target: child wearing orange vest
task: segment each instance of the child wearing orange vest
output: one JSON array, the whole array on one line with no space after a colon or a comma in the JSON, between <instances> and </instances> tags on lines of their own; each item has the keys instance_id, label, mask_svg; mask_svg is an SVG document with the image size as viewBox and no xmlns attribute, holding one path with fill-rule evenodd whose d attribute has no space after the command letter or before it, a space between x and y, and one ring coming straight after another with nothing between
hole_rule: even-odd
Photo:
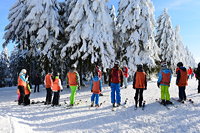
<instances>
[{"instance_id":1,"label":"child wearing orange vest","mask_svg":"<svg viewBox=\"0 0 200 133\"><path fill-rule=\"evenodd\" d=\"M137 70L134 75L133 82L133 88L136 89L135 98L134 96L135 102L135 106L137 109L138 100L139 102L139 107L142 107L143 95L143 91L147 89L147 83L146 74L143 69L143 66L141 65L137 65Z\"/></svg>"},{"instance_id":2,"label":"child wearing orange vest","mask_svg":"<svg viewBox=\"0 0 200 133\"><path fill-rule=\"evenodd\" d=\"M46 100L45 105L51 104L52 96L52 89L53 83L52 78L52 74L50 71L45 77L44 83L46 88L46 93L47 91L46 96Z\"/></svg>"},{"instance_id":3,"label":"child wearing orange vest","mask_svg":"<svg viewBox=\"0 0 200 133\"><path fill-rule=\"evenodd\" d=\"M18 84L19 96L18 94L19 98L18 101L18 105L24 104L24 100L25 92L24 91L26 90L24 90L26 86L27 82L27 78L25 77L27 72L26 69L22 69L18 77Z\"/></svg>"},{"instance_id":4,"label":"child wearing orange vest","mask_svg":"<svg viewBox=\"0 0 200 133\"><path fill-rule=\"evenodd\" d=\"M177 72L176 86L177 85L179 89L179 100L180 102L184 102L186 99L186 95L185 91L187 84L188 78L187 74L187 70L184 66L183 68L183 63L181 62L180 61L177 65L178 69L179 68Z\"/></svg>"},{"instance_id":5,"label":"child wearing orange vest","mask_svg":"<svg viewBox=\"0 0 200 133\"><path fill-rule=\"evenodd\" d=\"M24 106L29 105L30 105L30 99L29 98L31 93L31 89L29 84L27 83L26 87L24 88L25 92L24 102Z\"/></svg>"},{"instance_id":6,"label":"child wearing orange vest","mask_svg":"<svg viewBox=\"0 0 200 133\"><path fill-rule=\"evenodd\" d=\"M172 104L172 102L170 100L169 88L171 80L172 75L172 71L171 70L167 68L167 66L166 62L163 62L161 65L162 68L158 75L159 77L157 83L158 86L161 90L161 104L165 105L168 104Z\"/></svg>"},{"instance_id":7,"label":"child wearing orange vest","mask_svg":"<svg viewBox=\"0 0 200 133\"><path fill-rule=\"evenodd\" d=\"M80 88L80 80L78 72L76 70L76 65L74 65L76 64L72 65L71 69L67 74L67 78L66 76L67 83L70 87L71 91L70 100L70 106L73 106L75 102L75 98L76 92L78 88L79 86Z\"/></svg>"},{"instance_id":8,"label":"child wearing orange vest","mask_svg":"<svg viewBox=\"0 0 200 133\"><path fill-rule=\"evenodd\" d=\"M95 100L95 107L99 107L99 94L101 93L102 87L102 83L98 75L98 72L94 72L93 76L94 74L94 76L91 81L91 86L90 86L92 94L93 93L91 97L91 107L93 107L94 106L94 102Z\"/></svg>"},{"instance_id":9,"label":"child wearing orange vest","mask_svg":"<svg viewBox=\"0 0 200 133\"><path fill-rule=\"evenodd\" d=\"M54 92L53 103L52 101L52 106L58 106L59 105L60 91L64 90L63 89L62 85L61 84L61 80L59 79L59 75L61 74L57 73L55 77L53 78L53 82L52 91Z\"/></svg>"}]
</instances>

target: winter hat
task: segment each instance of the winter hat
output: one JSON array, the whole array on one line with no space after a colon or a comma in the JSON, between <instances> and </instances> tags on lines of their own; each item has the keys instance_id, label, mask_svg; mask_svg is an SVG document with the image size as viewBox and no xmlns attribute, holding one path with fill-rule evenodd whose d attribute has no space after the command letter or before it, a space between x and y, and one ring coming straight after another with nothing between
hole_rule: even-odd
<instances>
[{"instance_id":1,"label":"winter hat","mask_svg":"<svg viewBox=\"0 0 200 133\"><path fill-rule=\"evenodd\" d=\"M21 73L26 74L27 73L26 69L22 69L21 72Z\"/></svg>"},{"instance_id":2,"label":"winter hat","mask_svg":"<svg viewBox=\"0 0 200 133\"><path fill-rule=\"evenodd\" d=\"M139 70L143 69L143 65L141 64L137 64L137 68L138 70L141 69Z\"/></svg>"},{"instance_id":3,"label":"winter hat","mask_svg":"<svg viewBox=\"0 0 200 133\"><path fill-rule=\"evenodd\" d=\"M184 65L182 64L184 63L180 62L178 64L177 62L177 67L180 67Z\"/></svg>"},{"instance_id":4,"label":"winter hat","mask_svg":"<svg viewBox=\"0 0 200 133\"><path fill-rule=\"evenodd\" d=\"M77 68L76 64L74 64L70 67L76 69Z\"/></svg>"},{"instance_id":5,"label":"winter hat","mask_svg":"<svg viewBox=\"0 0 200 133\"><path fill-rule=\"evenodd\" d=\"M115 65L119 65L119 61L117 59L114 64Z\"/></svg>"},{"instance_id":6,"label":"winter hat","mask_svg":"<svg viewBox=\"0 0 200 133\"><path fill-rule=\"evenodd\" d=\"M167 67L167 63L166 62L162 62L161 65L161 67L164 67L162 68Z\"/></svg>"}]
</instances>

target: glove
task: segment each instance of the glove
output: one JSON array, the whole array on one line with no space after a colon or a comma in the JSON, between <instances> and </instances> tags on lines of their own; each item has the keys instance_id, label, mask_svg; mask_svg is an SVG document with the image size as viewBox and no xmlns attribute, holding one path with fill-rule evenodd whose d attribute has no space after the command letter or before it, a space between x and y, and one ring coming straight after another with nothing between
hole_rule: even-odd
<instances>
[{"instance_id":1,"label":"glove","mask_svg":"<svg viewBox=\"0 0 200 133\"><path fill-rule=\"evenodd\" d=\"M61 88L61 93L63 91Z\"/></svg>"},{"instance_id":2,"label":"glove","mask_svg":"<svg viewBox=\"0 0 200 133\"><path fill-rule=\"evenodd\" d=\"M160 83L157 83L158 88L160 88Z\"/></svg>"},{"instance_id":3,"label":"glove","mask_svg":"<svg viewBox=\"0 0 200 133\"><path fill-rule=\"evenodd\" d=\"M111 86L111 83L109 81L109 86Z\"/></svg>"},{"instance_id":4,"label":"glove","mask_svg":"<svg viewBox=\"0 0 200 133\"><path fill-rule=\"evenodd\" d=\"M93 90L90 91L93 92Z\"/></svg>"},{"instance_id":5,"label":"glove","mask_svg":"<svg viewBox=\"0 0 200 133\"><path fill-rule=\"evenodd\" d=\"M69 88L69 85L67 85L67 88Z\"/></svg>"}]
</instances>

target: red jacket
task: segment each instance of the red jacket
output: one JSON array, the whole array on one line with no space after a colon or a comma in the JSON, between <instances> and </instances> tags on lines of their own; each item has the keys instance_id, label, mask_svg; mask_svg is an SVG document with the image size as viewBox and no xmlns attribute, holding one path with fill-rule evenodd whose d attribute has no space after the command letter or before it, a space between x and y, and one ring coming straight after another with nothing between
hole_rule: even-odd
<instances>
[{"instance_id":1,"label":"red jacket","mask_svg":"<svg viewBox=\"0 0 200 133\"><path fill-rule=\"evenodd\" d=\"M126 78L128 78L129 74L128 76L128 67L123 67L123 73Z\"/></svg>"},{"instance_id":2,"label":"red jacket","mask_svg":"<svg viewBox=\"0 0 200 133\"><path fill-rule=\"evenodd\" d=\"M112 83L123 83L123 73L121 69L119 68L113 67L110 72L109 78L109 82Z\"/></svg>"}]
</instances>

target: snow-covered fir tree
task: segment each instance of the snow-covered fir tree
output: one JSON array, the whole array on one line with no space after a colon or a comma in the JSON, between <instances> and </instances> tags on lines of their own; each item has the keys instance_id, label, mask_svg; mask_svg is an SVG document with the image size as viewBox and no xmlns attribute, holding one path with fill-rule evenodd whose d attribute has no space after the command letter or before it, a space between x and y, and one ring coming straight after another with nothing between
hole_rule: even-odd
<instances>
[{"instance_id":1,"label":"snow-covered fir tree","mask_svg":"<svg viewBox=\"0 0 200 133\"><path fill-rule=\"evenodd\" d=\"M61 28L59 24L59 16L58 11L60 7L59 6L58 2L55 0L27 0L28 11L29 13L25 19L25 22L29 24L30 26L29 32L30 36L30 41L32 45L34 45L31 49L33 53L37 49L41 49L42 53L42 54L47 55L48 59L52 60L51 59L53 55L53 51L55 51L55 49L53 49L58 43L57 37L59 36L59 32L61 31Z\"/></svg>"},{"instance_id":2,"label":"snow-covered fir tree","mask_svg":"<svg viewBox=\"0 0 200 133\"><path fill-rule=\"evenodd\" d=\"M25 23L24 22L25 17L27 12L26 0L17 0L15 4L12 7L9 12L8 19L11 22L5 27L5 31L6 31L3 38L5 39L5 41L3 45L3 47L7 46L7 44L11 41L15 42L19 47L23 49L25 46L27 40L29 40L28 37L29 37L27 32L29 28L29 25Z\"/></svg>"},{"instance_id":3,"label":"snow-covered fir tree","mask_svg":"<svg viewBox=\"0 0 200 133\"><path fill-rule=\"evenodd\" d=\"M6 48L4 48L2 52L0 54L0 76L1 74L0 79L0 87L5 86L8 84L8 82L7 84L9 77L10 79L9 64L9 58L8 49Z\"/></svg>"},{"instance_id":4,"label":"snow-covered fir tree","mask_svg":"<svg viewBox=\"0 0 200 133\"><path fill-rule=\"evenodd\" d=\"M28 60L28 50L23 50L19 49L16 45L12 51L11 50L10 59L10 73L12 74L11 76L12 82L15 86L17 84L17 80L19 73L22 70L20 69L25 69L29 70L27 69L29 66L30 62Z\"/></svg>"},{"instance_id":5,"label":"snow-covered fir tree","mask_svg":"<svg viewBox=\"0 0 200 133\"><path fill-rule=\"evenodd\" d=\"M173 50L176 51L176 55L177 54L174 62L176 62L176 63L181 61L186 67L195 67L196 65L195 60L193 56L187 47L184 46L182 39L180 35L180 27L179 25L175 27L175 39L176 49Z\"/></svg>"},{"instance_id":6,"label":"snow-covered fir tree","mask_svg":"<svg viewBox=\"0 0 200 133\"><path fill-rule=\"evenodd\" d=\"M170 16L168 14L167 9L164 9L163 13L158 17L157 24L157 33L155 38L158 45L161 50L160 57L162 61L166 61L170 66L173 65L174 67L176 57L175 54L176 54L176 50L175 36L174 30L172 25Z\"/></svg>"},{"instance_id":7,"label":"snow-covered fir tree","mask_svg":"<svg viewBox=\"0 0 200 133\"><path fill-rule=\"evenodd\" d=\"M139 64L145 64L149 66L150 67L154 67L155 65L155 60L159 60L158 54L159 50L159 49L154 39L154 31L155 25L154 12L154 8L152 2L149 0L121 0L119 4L119 7L118 22L120 26L119 34L121 34L121 45L123 45L123 52L122 57L126 62L131 71L131 72L136 70L136 65Z\"/></svg>"},{"instance_id":8,"label":"snow-covered fir tree","mask_svg":"<svg viewBox=\"0 0 200 133\"><path fill-rule=\"evenodd\" d=\"M80 60L90 60L88 61L92 64L97 63L103 64L102 65L104 69L109 68L111 64L110 62L115 58L113 46L113 25L112 18L110 17L108 8L107 8L105 0L72 0L67 4L71 5L71 3L75 4L69 16L68 21L68 26L65 30L69 35L69 41L64 47L61 52L61 57L64 58L68 54L72 55L70 56L71 60L76 60L77 62L75 63L81 63Z\"/></svg>"},{"instance_id":9,"label":"snow-covered fir tree","mask_svg":"<svg viewBox=\"0 0 200 133\"><path fill-rule=\"evenodd\" d=\"M195 59L194 59L192 54L189 50L187 46L185 49L186 52L185 57L185 66L188 67L192 67L193 68L197 66L195 62Z\"/></svg>"}]
</instances>

